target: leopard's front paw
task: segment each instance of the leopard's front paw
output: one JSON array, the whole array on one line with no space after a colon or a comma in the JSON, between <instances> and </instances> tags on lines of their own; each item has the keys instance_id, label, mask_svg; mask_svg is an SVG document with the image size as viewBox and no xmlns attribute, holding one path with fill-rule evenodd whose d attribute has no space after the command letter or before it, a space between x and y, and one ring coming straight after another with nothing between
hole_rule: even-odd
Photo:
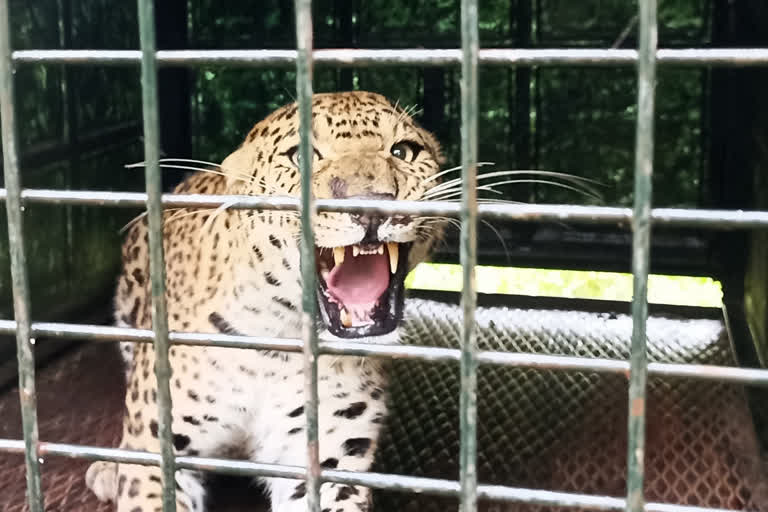
<instances>
[{"instance_id":1,"label":"leopard's front paw","mask_svg":"<svg viewBox=\"0 0 768 512\"><path fill-rule=\"evenodd\" d=\"M96 461L89 466L85 476L86 484L98 498L101 501L116 501L117 493L117 475L118 467L117 463L108 461Z\"/></svg>"}]
</instances>

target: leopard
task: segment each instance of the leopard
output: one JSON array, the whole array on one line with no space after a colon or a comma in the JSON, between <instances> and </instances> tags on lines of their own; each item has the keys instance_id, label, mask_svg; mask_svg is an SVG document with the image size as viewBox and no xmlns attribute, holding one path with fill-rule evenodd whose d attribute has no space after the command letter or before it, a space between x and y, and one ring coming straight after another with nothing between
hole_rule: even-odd
<instances>
[{"instance_id":1,"label":"leopard","mask_svg":"<svg viewBox=\"0 0 768 512\"><path fill-rule=\"evenodd\" d=\"M302 336L301 220L297 211L231 208L226 205L215 208L164 209L162 235L165 259L167 318L169 331L296 339ZM232 457L261 463L306 466L307 456L304 359L302 353L233 347L173 344L169 349L173 453L177 456ZM316 286L309 293L319 313L316 325L319 339L395 344L404 315L405 276L420 262L425 260L442 236L444 220L430 216L320 211L313 216ZM311 190L316 199L423 200L440 179L444 153L436 137L418 124L411 112L376 92L352 91L314 94L311 99ZM371 469L387 414L387 365L382 360L350 355L324 355L317 359L319 463L322 468L358 472ZM218 165L194 171L173 190L177 194L300 197L299 113L296 101L277 109L252 127L239 147ZM126 363L126 390L120 449L161 452L154 344L123 342L120 347ZM122 249L122 266L114 299L115 325L141 329L153 328L148 227L145 215L128 227ZM101 501L113 501L118 512L154 512L162 510L162 480L160 467L100 461L87 468L86 483ZM319 489L320 508L325 512L369 511L373 508L372 491L365 486L323 482ZM273 512L298 512L308 510L306 481L289 478L259 477ZM210 511L203 472L181 468L175 472L176 506L180 512Z\"/></svg>"}]
</instances>

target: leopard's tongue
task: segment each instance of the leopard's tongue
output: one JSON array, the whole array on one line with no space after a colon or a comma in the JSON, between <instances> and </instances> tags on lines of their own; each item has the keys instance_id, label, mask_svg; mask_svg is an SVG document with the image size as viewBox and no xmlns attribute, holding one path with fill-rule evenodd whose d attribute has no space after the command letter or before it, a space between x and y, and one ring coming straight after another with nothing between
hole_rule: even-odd
<instances>
[{"instance_id":1,"label":"leopard's tongue","mask_svg":"<svg viewBox=\"0 0 768 512\"><path fill-rule=\"evenodd\" d=\"M367 307L369 312L374 305L376 301L389 287L390 273L389 262L386 254L360 254L354 258L348 249L342 264L335 266L327 276L327 289L331 296L349 310L359 309L363 306Z\"/></svg>"}]
</instances>

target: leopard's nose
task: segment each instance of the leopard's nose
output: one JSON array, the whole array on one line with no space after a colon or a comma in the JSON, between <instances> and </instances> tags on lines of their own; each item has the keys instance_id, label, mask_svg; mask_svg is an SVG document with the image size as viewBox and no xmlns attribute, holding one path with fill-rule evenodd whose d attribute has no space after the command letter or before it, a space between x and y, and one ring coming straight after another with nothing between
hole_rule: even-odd
<instances>
[{"instance_id":1,"label":"leopard's nose","mask_svg":"<svg viewBox=\"0 0 768 512\"><path fill-rule=\"evenodd\" d=\"M385 221L389 217L373 213L365 213L351 216L353 221L365 229L365 234L360 243L379 243L378 232L379 228ZM395 195L387 193L369 194L351 197L350 199L366 199L389 200L395 200Z\"/></svg>"}]
</instances>

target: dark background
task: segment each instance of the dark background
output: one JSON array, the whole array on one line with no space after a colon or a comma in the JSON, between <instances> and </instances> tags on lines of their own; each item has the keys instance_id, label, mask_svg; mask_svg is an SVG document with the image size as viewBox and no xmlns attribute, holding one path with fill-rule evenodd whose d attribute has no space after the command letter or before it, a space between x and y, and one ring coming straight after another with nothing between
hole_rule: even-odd
<instances>
[{"instance_id":1,"label":"dark background","mask_svg":"<svg viewBox=\"0 0 768 512\"><path fill-rule=\"evenodd\" d=\"M520 185L505 188L506 199L546 203L632 205L637 75L633 66L616 67L554 67L480 68L480 160L495 162L498 169L537 169L570 173L601 182L599 201L550 186ZM768 110L766 69L753 69L662 66L658 76L654 203L655 207L768 208ZM16 73L16 102L23 185L28 187L106 190L142 190L143 170L123 167L142 160L139 67L72 67L23 64ZM25 214L34 319L86 319L108 304L118 264L120 229L137 211L34 205ZM283 69L210 68L164 69L159 76L163 155L220 161L237 146L252 125L276 107L293 100L296 73ZM480 38L484 48L636 48L636 4L622 0L485 0L480 3ZM763 347L768 331L768 239L764 234L655 230L651 265L654 272L713 276L723 282L726 302ZM454 48L460 45L458 1L413 2L402 0L315 0L314 5L315 48ZM158 47L165 49L295 48L292 2L280 0L236 3L207 0L167 0L156 3ZM494 223L495 232L482 230L480 262L524 266L628 271L631 237L626 226L587 227L556 224ZM138 43L136 5L133 1L94 0L34 2L11 1L13 48L137 49ZM364 89L380 92L406 106L418 105L420 122L441 139L451 166L459 163L459 68L323 69L315 71L314 91ZM659 5L660 48L768 46L768 10L761 0L666 0ZM7 250L0 248L0 317L12 317ZM450 239L435 257L442 261L457 261L456 244ZM182 178L180 172L166 171L166 189ZM7 244L4 211L0 215L0 246Z\"/></svg>"}]
</instances>

